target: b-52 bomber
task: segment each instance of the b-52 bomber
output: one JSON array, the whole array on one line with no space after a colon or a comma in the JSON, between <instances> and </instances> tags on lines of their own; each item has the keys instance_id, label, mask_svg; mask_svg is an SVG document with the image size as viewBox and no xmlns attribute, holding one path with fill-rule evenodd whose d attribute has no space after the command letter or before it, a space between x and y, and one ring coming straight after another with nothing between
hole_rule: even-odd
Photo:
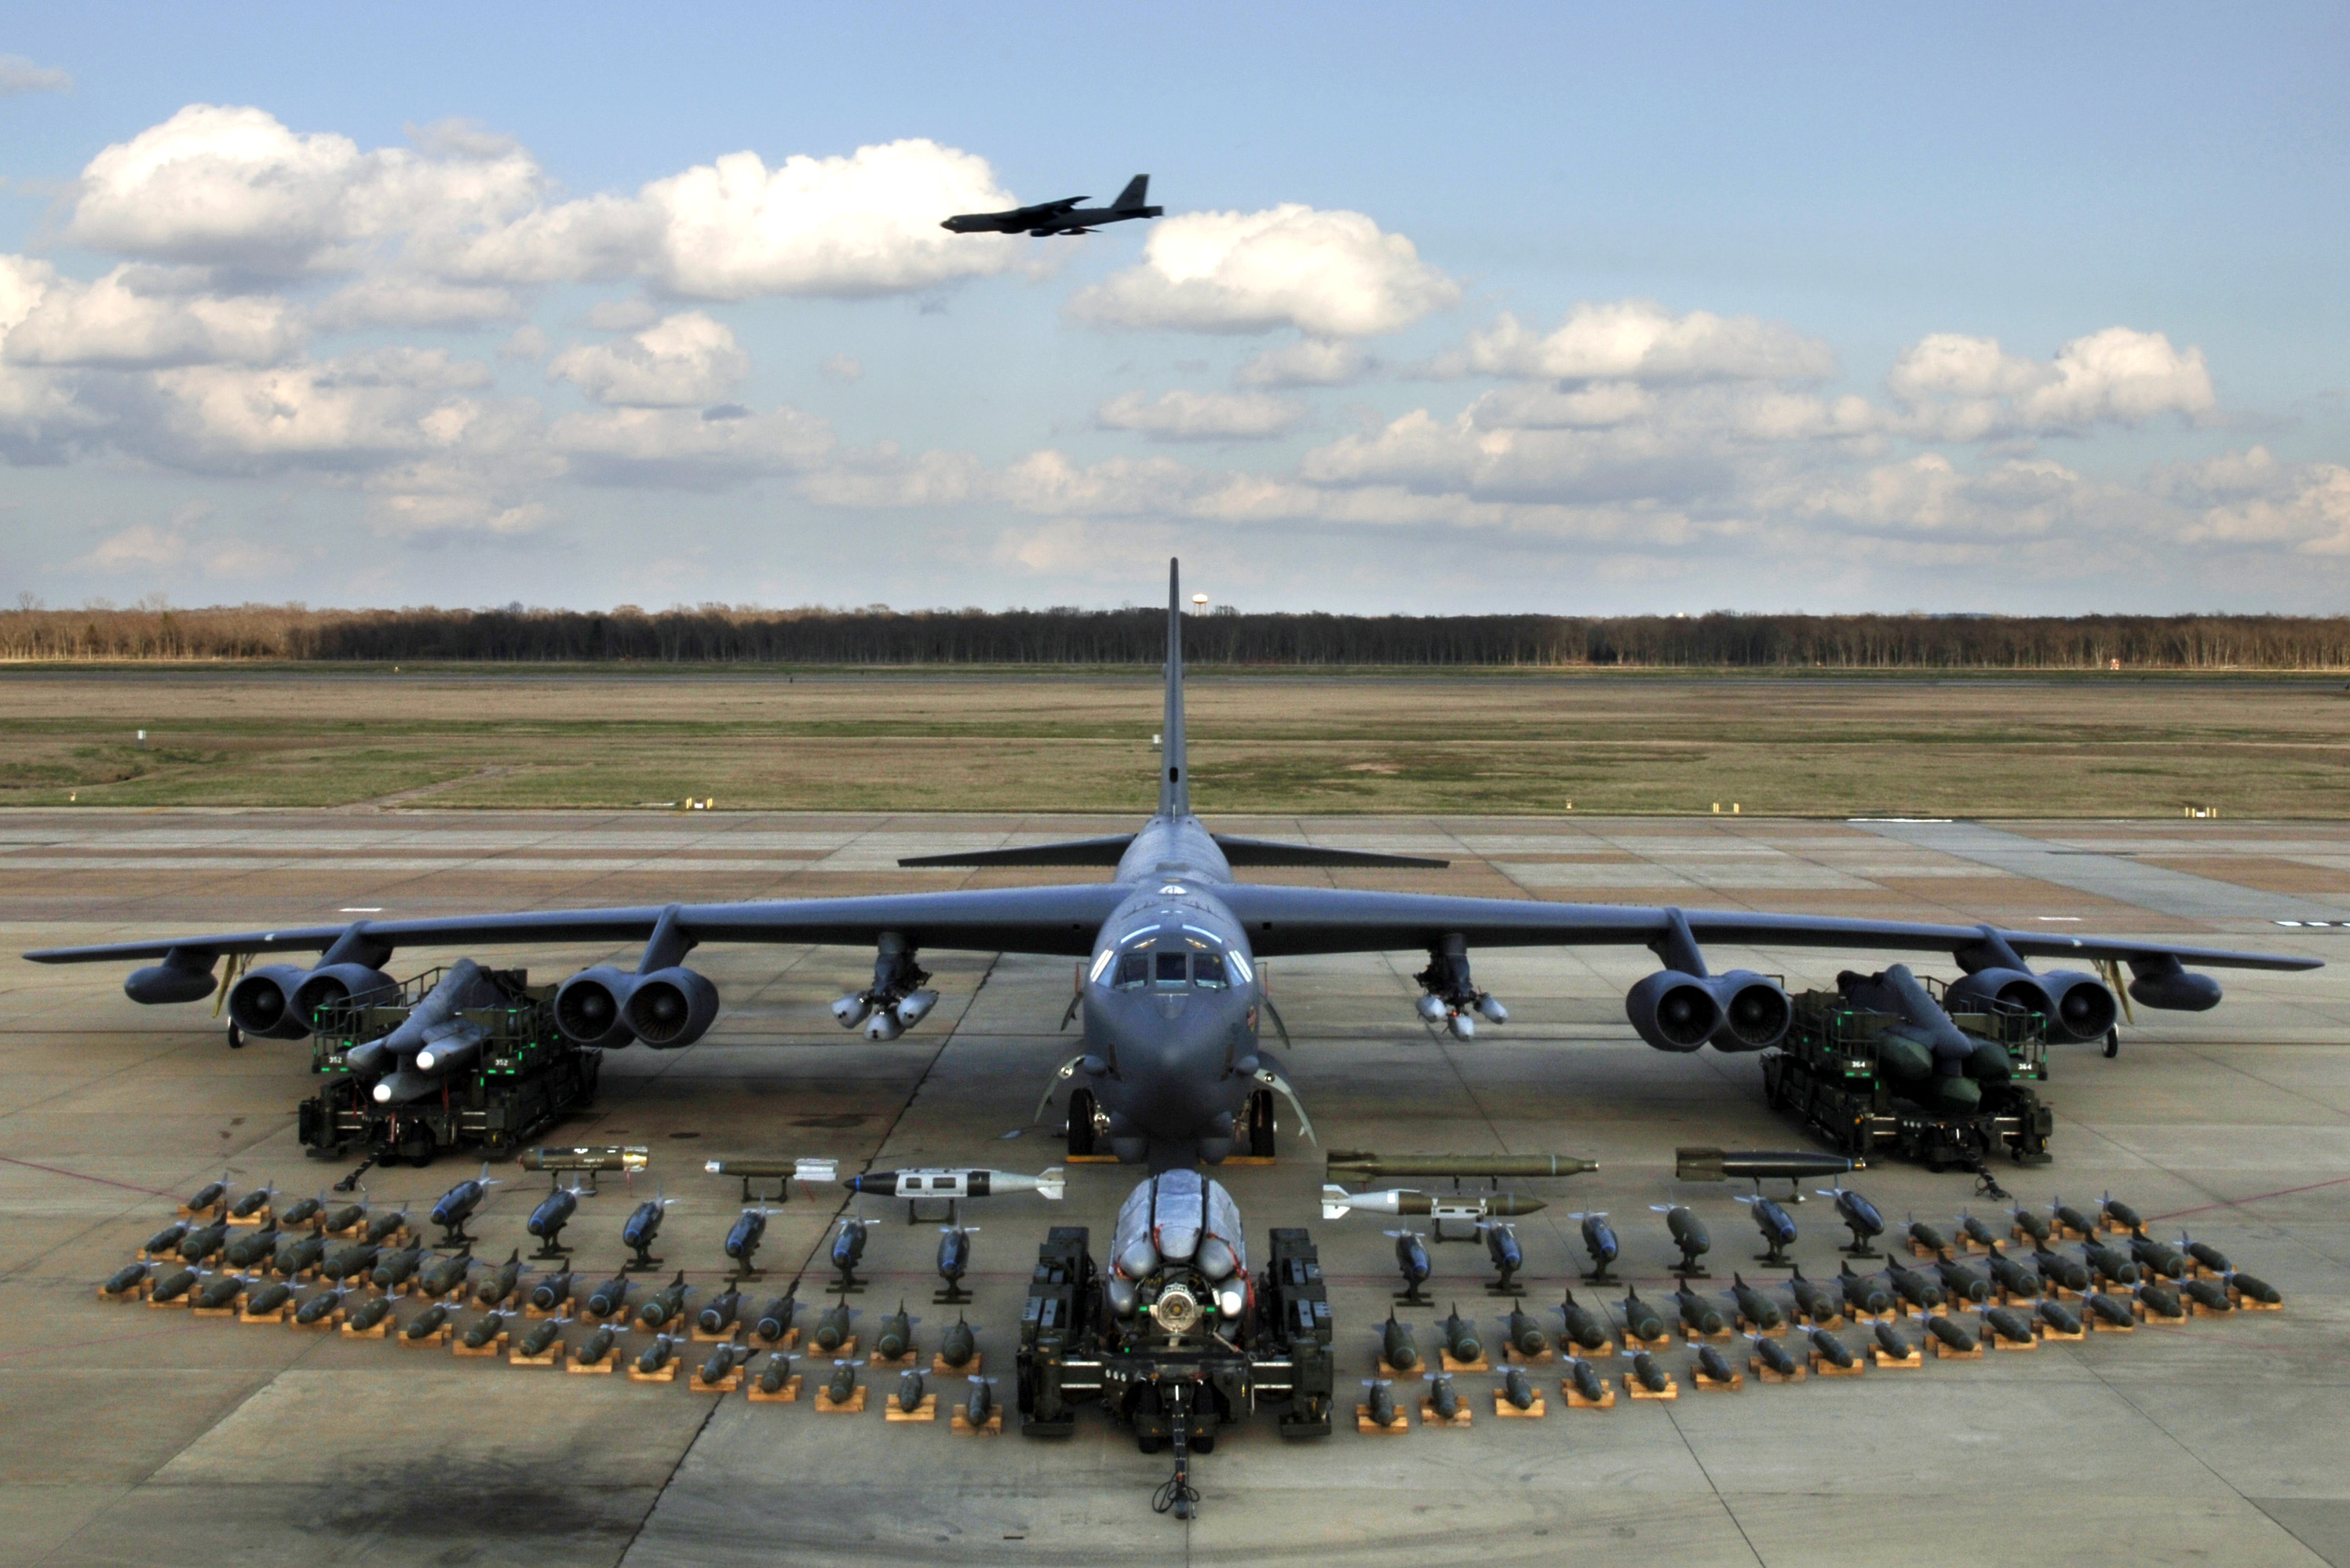
<instances>
[{"instance_id":1,"label":"b-52 bomber","mask_svg":"<svg viewBox=\"0 0 2350 1568\"><path fill-rule=\"evenodd\" d=\"M1137 174L1109 207L1087 209L1078 205L1087 198L1079 196L991 213L957 214L942 221L941 227L955 233L1028 234L1032 238L1087 234L1101 224L1129 220L1156 218L1163 214L1163 207L1147 204L1149 174Z\"/></svg>"},{"instance_id":2,"label":"b-52 bomber","mask_svg":"<svg viewBox=\"0 0 2350 1568\"><path fill-rule=\"evenodd\" d=\"M2083 970L2033 971L2033 959L2127 964L2130 996L2146 1008L2202 1011L2220 1001L2220 986L2188 965L2294 971L2320 967L2316 960L2189 947L2163 941L1821 916L1452 897L1238 881L1235 870L1259 867L1439 868L1445 861L1214 833L1193 813L1185 733L1181 594L1171 565L1158 810L1132 834L910 857L906 867L1104 867L1108 880L1053 886L373 920L250 932L185 935L30 952L38 963L147 960L124 988L140 1003L192 1002L213 994L223 955L320 954L309 968L278 961L247 971L228 992L226 1011L247 1037L301 1039L319 1008L393 986L383 968L401 947L642 941L634 970L599 963L565 980L554 1003L558 1028L582 1046L679 1049L702 1037L720 1013L718 987L684 961L702 943L856 944L875 951L871 984L833 1006L841 1024L884 1042L918 1024L938 1000L918 959L926 948L1080 959L1084 1050L1066 1064L1071 1153L1094 1154L1097 1138L1118 1158L1164 1171L1271 1151L1275 1093L1295 1101L1280 1063L1258 1037L1268 1010L1258 965L1274 957L1425 949L1420 1015L1464 1038L1507 1012L1474 981L1471 955L1491 947L1647 946L1659 963L1627 993L1627 1018L1643 1041L1663 1052L1759 1052L1780 1043L1792 1023L1791 1000L1776 978L1749 971L1713 971L1704 944L1950 952L1964 972L1949 997L1991 999L2038 1013L2054 1040L2095 1042L2115 1023L2117 1002L2101 979Z\"/></svg>"}]
</instances>

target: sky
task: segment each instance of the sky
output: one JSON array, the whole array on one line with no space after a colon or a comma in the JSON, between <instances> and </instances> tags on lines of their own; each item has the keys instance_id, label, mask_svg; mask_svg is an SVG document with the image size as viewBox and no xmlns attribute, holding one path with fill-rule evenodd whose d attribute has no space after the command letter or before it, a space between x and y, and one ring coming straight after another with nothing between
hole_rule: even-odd
<instances>
[{"instance_id":1,"label":"sky","mask_svg":"<svg viewBox=\"0 0 2350 1568\"><path fill-rule=\"evenodd\" d=\"M1295 5L41 5L0 4L0 603L412 605L1039 607L1152 602L1176 554L1191 587L1251 611L2344 612L2350 583L2350 6ZM941 218L1083 193L1105 202L1139 171L1167 215L1069 239L948 234Z\"/></svg>"}]
</instances>

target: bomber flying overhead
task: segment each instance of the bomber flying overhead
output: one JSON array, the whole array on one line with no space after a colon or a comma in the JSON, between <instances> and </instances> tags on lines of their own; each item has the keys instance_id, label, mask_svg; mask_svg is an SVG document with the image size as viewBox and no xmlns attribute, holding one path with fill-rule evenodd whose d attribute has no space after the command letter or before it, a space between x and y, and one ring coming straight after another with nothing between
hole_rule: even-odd
<instances>
[{"instance_id":1,"label":"bomber flying overhead","mask_svg":"<svg viewBox=\"0 0 2350 1568\"><path fill-rule=\"evenodd\" d=\"M942 221L941 227L956 233L1027 234L1033 237L1083 234L1104 223L1162 216L1163 207L1147 204L1149 174L1137 174L1108 208L1087 208L1078 205L1087 198L1079 196L995 213L953 215Z\"/></svg>"},{"instance_id":2,"label":"bomber flying overhead","mask_svg":"<svg viewBox=\"0 0 2350 1568\"><path fill-rule=\"evenodd\" d=\"M2166 941L1821 916L1453 897L1238 881L1237 867L1441 867L1442 860L1216 834L1193 815L1185 733L1182 596L1171 564L1157 811L1132 834L913 857L907 867L1104 867L1107 881L860 897L594 909L379 920L51 949L26 955L44 964L145 959L124 990L140 1003L191 1002L213 994L223 956L319 954L310 966L276 961L244 972L225 998L233 1026L248 1037L296 1039L307 1035L317 1009L394 985L383 968L400 948L641 941L635 968L600 963L568 977L556 995L557 1026L583 1046L683 1048L708 1032L722 1008L717 986L684 961L702 943L853 944L875 952L871 983L833 1006L839 1023L884 1042L918 1024L938 1000L918 959L926 948L1078 958L1085 1050L1065 1064L1072 1153L1092 1153L1097 1136L1118 1158L1162 1170L1222 1161L1243 1139L1253 1152L1269 1152L1275 1094L1295 1100L1279 1061L1259 1043L1267 1007L1258 965L1270 957L1424 949L1419 1015L1463 1038L1508 1014L1474 980L1471 957L1480 947L1646 946L1659 965L1628 990L1626 1012L1638 1037L1662 1052L1761 1052L1787 1034L1792 1002L1776 978L1741 969L1717 974L1703 955L1705 944L1949 952L1964 972L1948 996L1998 1000L2040 1014L2053 1040L2097 1041L2114 1025L2117 1002L2103 980L2083 969L2033 970L2033 959L2127 964L2130 996L2146 1008L2201 1011L2220 1001L2220 985L2187 966L2298 971L2321 967L2314 959L2200 949Z\"/></svg>"}]
</instances>

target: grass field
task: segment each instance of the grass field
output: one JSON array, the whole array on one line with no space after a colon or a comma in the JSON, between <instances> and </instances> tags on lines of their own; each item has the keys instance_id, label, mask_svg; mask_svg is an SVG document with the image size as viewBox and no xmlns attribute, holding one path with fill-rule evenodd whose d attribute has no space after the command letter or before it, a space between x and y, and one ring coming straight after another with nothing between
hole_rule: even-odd
<instances>
[{"instance_id":1,"label":"grass field","mask_svg":"<svg viewBox=\"0 0 2350 1568\"><path fill-rule=\"evenodd\" d=\"M2189 805L2244 816L2339 818L2350 814L2350 694L2335 680L2250 678L1846 679L1516 673L1205 674L1193 676L1190 701L1195 805L1207 813L1709 813L1713 805L1771 815L2176 816ZM665 672L615 670L24 668L0 669L0 805L330 805L380 802L448 807L633 807L710 795L720 809L1103 811L1147 808L1159 717L1156 672Z\"/></svg>"}]
</instances>

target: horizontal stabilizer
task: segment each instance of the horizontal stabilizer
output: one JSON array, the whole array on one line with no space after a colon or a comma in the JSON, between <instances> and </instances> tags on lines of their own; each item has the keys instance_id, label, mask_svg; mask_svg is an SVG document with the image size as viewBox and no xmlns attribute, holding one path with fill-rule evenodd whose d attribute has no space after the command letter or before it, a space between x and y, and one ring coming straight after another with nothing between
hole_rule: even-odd
<instances>
[{"instance_id":1,"label":"horizontal stabilizer","mask_svg":"<svg viewBox=\"0 0 2350 1568\"><path fill-rule=\"evenodd\" d=\"M1211 836L1232 867L1334 867L1444 868L1451 864L1447 859L1293 844L1217 834Z\"/></svg>"},{"instance_id":2,"label":"horizontal stabilizer","mask_svg":"<svg viewBox=\"0 0 2350 1568\"><path fill-rule=\"evenodd\" d=\"M931 867L1117 866L1132 840L1132 834L1096 838L899 858L901 867Z\"/></svg>"}]
</instances>

